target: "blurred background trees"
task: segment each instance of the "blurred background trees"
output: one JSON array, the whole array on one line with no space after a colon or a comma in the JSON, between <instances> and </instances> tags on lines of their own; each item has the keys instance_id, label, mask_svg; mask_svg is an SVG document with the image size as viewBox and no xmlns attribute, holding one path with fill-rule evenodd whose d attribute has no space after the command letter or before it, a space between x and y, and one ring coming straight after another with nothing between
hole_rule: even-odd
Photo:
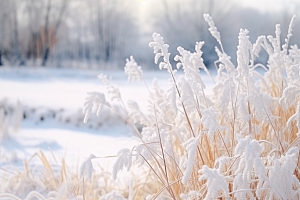
<instances>
[{"instance_id":1,"label":"blurred background trees","mask_svg":"<svg viewBox=\"0 0 300 200\"><path fill-rule=\"evenodd\" d=\"M225 50L234 60L236 51L232 46L237 46L239 28L247 28L250 32L250 38L254 42L257 36L263 34L273 34L277 23L282 24L282 42L287 31L290 20L293 14L299 14L299 0L291 0L288 5L282 0L282 5L279 10L265 10L253 7L250 8L235 0L98 0L0 0L0 66L28 66L94 68L122 69L126 60L131 54L145 68L153 66L153 52L147 45L153 32L161 33L165 38L165 42L170 44L170 52L175 56L177 47L181 46L190 51L194 51L194 46L197 41L205 41L203 58L206 64L211 66L216 58L214 47L218 44L209 34L207 24L203 18L203 13L208 13L212 16L221 35ZM300 42L299 24L295 25L292 43Z\"/></svg>"},{"instance_id":2,"label":"blurred background trees","mask_svg":"<svg viewBox=\"0 0 300 200\"><path fill-rule=\"evenodd\" d=\"M158 13L158 17L154 18L154 25L157 29L156 31L168 37L166 39L170 45L170 51L172 52L173 58L177 53L177 47L181 46L187 50L194 51L196 42L204 41L205 43L202 49L204 53L203 55L205 64L210 65L216 60L215 48L218 44L209 32L207 22L203 19L203 14L208 13L210 14L216 24L218 29L221 30L221 35L230 32L231 34L231 29L225 26L228 25L225 18L229 15L230 10L234 11L234 5L222 0L172 0L174 1L166 0L162 0L158 3L162 4Z\"/></svg>"}]
</instances>

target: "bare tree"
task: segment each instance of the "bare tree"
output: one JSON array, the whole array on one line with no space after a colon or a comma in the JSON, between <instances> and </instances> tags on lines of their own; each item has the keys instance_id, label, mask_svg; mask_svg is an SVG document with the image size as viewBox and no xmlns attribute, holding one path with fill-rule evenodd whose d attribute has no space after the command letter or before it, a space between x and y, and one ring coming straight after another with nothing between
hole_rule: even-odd
<instances>
[{"instance_id":1,"label":"bare tree","mask_svg":"<svg viewBox=\"0 0 300 200\"><path fill-rule=\"evenodd\" d=\"M119 0L102 0L98 2L97 16L98 38L98 44L101 49L101 56L104 61L108 62L113 59L114 59L118 56L120 56L120 52L125 51L126 45L125 46L126 38L130 40L134 34L134 31L136 31L136 27L133 21L133 19L130 13L131 9L130 8L130 3Z\"/></svg>"},{"instance_id":2,"label":"bare tree","mask_svg":"<svg viewBox=\"0 0 300 200\"><path fill-rule=\"evenodd\" d=\"M54 11L52 11L53 3L52 5L52 0L47 0L46 10L45 19L45 28L44 26L45 34L45 41L43 49L43 56L42 65L45 66L49 57L50 51L50 43L54 41L50 41L50 18ZM56 38L55 37L60 26L62 21L63 16L66 10L69 0L61 0L61 5L59 11L58 16L55 20L57 21L53 24L55 24L53 28L52 34L52 38Z\"/></svg>"},{"instance_id":3,"label":"bare tree","mask_svg":"<svg viewBox=\"0 0 300 200\"><path fill-rule=\"evenodd\" d=\"M4 5L4 1L2 0L0 2L0 8L3 8L1 9L0 10L0 66L4 65L3 64L2 59L3 54L4 38L4 25L3 21L5 20L3 20L5 17L5 11L4 13L2 9L5 8Z\"/></svg>"},{"instance_id":4,"label":"bare tree","mask_svg":"<svg viewBox=\"0 0 300 200\"><path fill-rule=\"evenodd\" d=\"M79 59L90 62L91 60L100 61L103 63L108 62L117 62L121 59L124 63L125 58L129 56L130 52L128 48L130 43L135 38L135 36L138 31L131 12L133 12L131 1L113 0L87 0L78 3L77 7L72 8L72 13L69 18L73 25L70 32L73 39L72 44L73 50L69 52ZM83 9L87 12L82 13ZM73 38L75 34L77 36Z\"/></svg>"},{"instance_id":5,"label":"bare tree","mask_svg":"<svg viewBox=\"0 0 300 200\"><path fill-rule=\"evenodd\" d=\"M32 57L34 66L36 64L36 60L39 56L40 58L41 50L41 35L40 33L42 25L41 19L42 17L42 9L44 5L44 1L36 0L27 0L26 8L25 12L28 14L29 26L30 33L29 34L29 48L27 54L28 58Z\"/></svg>"}]
</instances>

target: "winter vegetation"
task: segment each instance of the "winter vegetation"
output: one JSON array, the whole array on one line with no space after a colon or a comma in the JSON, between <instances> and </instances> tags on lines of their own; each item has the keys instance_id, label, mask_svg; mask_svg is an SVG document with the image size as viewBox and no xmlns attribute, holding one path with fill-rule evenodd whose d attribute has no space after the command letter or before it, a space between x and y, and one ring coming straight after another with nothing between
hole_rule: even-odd
<instances>
[{"instance_id":1,"label":"winter vegetation","mask_svg":"<svg viewBox=\"0 0 300 200\"><path fill-rule=\"evenodd\" d=\"M108 88L112 96L111 101L118 100L121 104L124 112L118 114L125 119L132 129L140 139L141 143L131 148L122 149L118 152L116 161L112 170L112 178L116 180L118 172L126 168L128 172L135 163L143 170L147 170L147 176L135 180L133 194L122 197L116 191L105 195L102 199L190 199L299 199L300 191L299 173L300 87L299 50L297 46L289 44L296 17L292 17L285 43L280 43L281 28L278 23L275 28L275 36L259 36L254 44L250 42L247 29L240 29L238 40L237 55L237 67L232 63L230 57L225 53L220 35L212 19L208 14L204 14L204 18L209 25L209 31L219 44L215 49L219 57L215 64L218 72L216 77L211 76L203 62L201 49L205 42L197 42L193 53L180 47L177 48L179 53L175 58L177 69L184 69L184 74L178 77L170 62L169 45L164 43L164 39L160 34L154 33L152 42L148 45L154 49L155 63L159 65L160 70L164 70L170 74L170 87L164 90L157 83L150 89L146 84L146 89L149 90L149 113L141 112L136 102L130 101L127 105L123 105L120 91L116 88ZM102 92L88 93L83 111L87 122L93 107L98 115L103 107L114 108ZM127 62L125 70L130 80L144 80L141 69L132 57ZM204 92L205 84L200 77L199 70L205 70L215 82L212 95L208 95ZM86 170L87 178L91 179L91 160L98 158L92 154L82 165L81 174ZM267 65L255 62L261 50L265 51L269 54ZM142 130L137 129L135 124L142 124ZM263 68L264 72L259 73L255 68Z\"/></svg>"},{"instance_id":2,"label":"winter vegetation","mask_svg":"<svg viewBox=\"0 0 300 200\"><path fill-rule=\"evenodd\" d=\"M92 91L87 93L83 109L84 116L70 114L77 123L80 119L84 124L94 120L97 125L97 116L107 113L113 117L113 122L118 120L126 123L139 142L130 147L121 148L113 155L99 156L97 152L93 152L81 163L76 172L72 171L64 159L54 167L49 161L50 158L40 151L24 162L24 167L20 169L11 166L0 168L0 199L75 199L79 200L96 199L102 200L165 199L181 199L185 200L204 199L300 199L299 146L300 142L300 51L297 46L291 42L296 21L296 16L292 17L285 34L280 24L275 25L274 34L257 36L252 43L247 29L239 29L235 62L226 52L226 46L215 22L209 14L203 13L203 19L208 25L208 32L214 40L216 59L212 62L217 74L211 73L203 57L206 49L209 56L211 50L206 45L209 40L195 42L192 50L178 46L176 56L172 58L169 48L161 34L154 32L149 46L154 52L154 62L160 71L169 75L168 87L162 87L159 80L154 79L151 87L144 78L147 71L143 71L132 55L127 58L124 70L129 82L138 82L144 86L144 90L148 93L147 110L143 110L135 100L125 101L121 90L113 84L113 80L104 74L97 75L108 91ZM31 113L40 120L48 118L47 110L29 111L18 102L14 107L2 102L0 112L0 135L3 140L8 136L13 124L17 130L25 112ZM108 171L95 165L96 160L110 159L114 157L114 163ZM207 84L202 75L204 71L211 80L213 85L211 92L206 91ZM36 166L29 165L32 158L38 158L41 164ZM267 53L267 62L261 62L260 57ZM63 113L55 119L60 120L67 119ZM101 123L109 122L109 118L102 118ZM11 118L15 123L8 123Z\"/></svg>"}]
</instances>

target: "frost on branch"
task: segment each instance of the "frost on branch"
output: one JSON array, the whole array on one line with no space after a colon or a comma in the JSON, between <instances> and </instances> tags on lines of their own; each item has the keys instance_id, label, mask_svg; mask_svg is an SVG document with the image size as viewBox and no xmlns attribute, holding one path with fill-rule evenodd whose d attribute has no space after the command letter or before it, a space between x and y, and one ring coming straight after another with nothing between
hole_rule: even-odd
<instances>
[{"instance_id":1,"label":"frost on branch","mask_svg":"<svg viewBox=\"0 0 300 200\"><path fill-rule=\"evenodd\" d=\"M91 160L96 157L96 156L92 154L84 161L83 161L80 167L79 176L79 178L81 178L85 176L90 180L92 176L93 168L93 166Z\"/></svg>"},{"instance_id":2,"label":"frost on branch","mask_svg":"<svg viewBox=\"0 0 300 200\"><path fill-rule=\"evenodd\" d=\"M233 183L233 187L234 191L245 190L245 192L236 192L234 195L235 198L238 199L247 199L248 196L250 200L251 199L255 199L253 194L250 188L250 186L249 182L243 179L243 175L242 173L238 173L235 177Z\"/></svg>"},{"instance_id":3,"label":"frost on branch","mask_svg":"<svg viewBox=\"0 0 300 200\"><path fill-rule=\"evenodd\" d=\"M135 149L136 151L137 152L135 161L138 165L140 168L145 162L145 160L149 161L153 158L150 151L148 149L144 144L140 144L142 145L137 145ZM152 144L147 145L151 148L151 147L155 145Z\"/></svg>"},{"instance_id":4,"label":"frost on branch","mask_svg":"<svg viewBox=\"0 0 300 200\"><path fill-rule=\"evenodd\" d=\"M217 30L217 28L216 28L212 18L209 14L205 14L203 15L205 20L209 25L210 26L209 30L212 35L217 41L221 46L221 41L220 34Z\"/></svg>"},{"instance_id":5,"label":"frost on branch","mask_svg":"<svg viewBox=\"0 0 300 200\"><path fill-rule=\"evenodd\" d=\"M117 176L117 173L123 169L123 167L127 167L127 171L129 171L131 167L132 163L132 153L130 149L126 148L125 149L121 149L118 153L117 159L113 166L113 171L112 175L114 180L116 180Z\"/></svg>"},{"instance_id":6,"label":"frost on branch","mask_svg":"<svg viewBox=\"0 0 300 200\"><path fill-rule=\"evenodd\" d=\"M202 169L199 170L199 174L203 174L199 177L199 181L206 180L207 180L207 193L205 197L205 200L215 199L219 196L219 192L222 192L227 198L229 194L228 187L225 180L223 175L219 173L217 169L212 169L205 165L203 165Z\"/></svg>"},{"instance_id":7,"label":"frost on branch","mask_svg":"<svg viewBox=\"0 0 300 200\"><path fill-rule=\"evenodd\" d=\"M299 100L300 94L299 96L300 92L300 87L298 87L294 85L288 87L286 87L283 92L283 94L279 101L280 105L281 103L285 109L288 109L288 107L294 105L297 100L298 98Z\"/></svg>"},{"instance_id":8,"label":"frost on branch","mask_svg":"<svg viewBox=\"0 0 300 200\"><path fill-rule=\"evenodd\" d=\"M294 14L289 25L287 37L285 40L285 44L282 46L283 50L287 51L289 43L289 39L291 38L294 25L295 25L296 18L296 14L295 16Z\"/></svg>"},{"instance_id":9,"label":"frost on branch","mask_svg":"<svg viewBox=\"0 0 300 200\"><path fill-rule=\"evenodd\" d=\"M129 113L129 115L132 119L134 123L139 123L143 125L149 125L150 123L146 116L143 113L140 109L138 103L134 101L130 100L127 102Z\"/></svg>"},{"instance_id":10,"label":"frost on branch","mask_svg":"<svg viewBox=\"0 0 300 200\"><path fill-rule=\"evenodd\" d=\"M110 81L107 77L107 75L101 74L97 77L102 81L102 83L106 85L107 87L108 94L110 94L111 98L110 97L111 101L115 100L120 101L122 100L120 91L118 90L120 89L113 85L112 85Z\"/></svg>"},{"instance_id":11,"label":"frost on branch","mask_svg":"<svg viewBox=\"0 0 300 200\"><path fill-rule=\"evenodd\" d=\"M188 81L195 91L200 91L205 88L205 86L201 78L200 73L200 69L204 69L207 73L207 70L203 62L202 55L201 47L203 46L204 42L200 42L202 43L197 43L195 47L196 52L195 53L191 53L191 52L186 50L181 47L178 47L177 49L181 56L177 55L175 56L174 60L180 62L176 64L178 69L182 67L184 71L185 77Z\"/></svg>"},{"instance_id":12,"label":"frost on branch","mask_svg":"<svg viewBox=\"0 0 300 200\"><path fill-rule=\"evenodd\" d=\"M136 62L133 57L134 56L130 56L130 59L126 59L126 64L124 68L125 74L129 75L128 76L128 82L138 80L136 81L141 81L143 77L141 76L143 76L143 72L141 66L138 66Z\"/></svg>"},{"instance_id":13,"label":"frost on branch","mask_svg":"<svg viewBox=\"0 0 300 200\"><path fill-rule=\"evenodd\" d=\"M295 114L292 115L288 120L286 124L286 125L289 129L291 126L291 124L295 119L297 123L296 124L298 128L298 132L297 135L299 138L300 134L300 100L298 103L298 106L297 106Z\"/></svg>"},{"instance_id":14,"label":"frost on branch","mask_svg":"<svg viewBox=\"0 0 300 200\"><path fill-rule=\"evenodd\" d=\"M90 92L86 94L88 94L88 97L86 97L86 101L85 101L83 110L83 114L85 114L84 121L84 123L87 123L89 117L91 112L95 107L97 116L99 116L100 112L102 109L104 105L111 107L110 103L106 101L105 95L103 93L99 92Z\"/></svg>"},{"instance_id":15,"label":"frost on branch","mask_svg":"<svg viewBox=\"0 0 300 200\"><path fill-rule=\"evenodd\" d=\"M225 68L230 77L235 78L236 76L236 69L234 65L231 61L231 57L226 54L227 53L222 52L216 47L215 46L215 50L219 58L219 61L222 63L219 65L218 74L218 79L220 79L224 73L222 73L222 72Z\"/></svg>"},{"instance_id":16,"label":"frost on branch","mask_svg":"<svg viewBox=\"0 0 300 200\"><path fill-rule=\"evenodd\" d=\"M294 64L286 68L287 74L287 81L289 86L298 86L296 87L300 88L300 81L299 77L300 73L300 66L295 64L300 62L300 50L295 47L290 50L290 57L294 60L295 66ZM296 55L293 55L294 54Z\"/></svg>"},{"instance_id":17,"label":"frost on branch","mask_svg":"<svg viewBox=\"0 0 300 200\"><path fill-rule=\"evenodd\" d=\"M202 112L202 116L203 114L201 121L206 128L208 129L207 134L211 139L213 138L214 134L220 127L218 120L218 117L216 112L213 107L209 107L211 108L204 109Z\"/></svg>"},{"instance_id":18,"label":"frost on branch","mask_svg":"<svg viewBox=\"0 0 300 200\"><path fill-rule=\"evenodd\" d=\"M201 137L201 135L199 135L199 136L195 138L193 137L191 138L183 144L183 146L187 152L187 157L188 155L187 161L183 163L183 167L187 168L186 169L182 178L182 183L185 184L190 176L192 172L195 162L195 157L198 144Z\"/></svg>"},{"instance_id":19,"label":"frost on branch","mask_svg":"<svg viewBox=\"0 0 300 200\"><path fill-rule=\"evenodd\" d=\"M183 200L194 200L200 198L201 195L199 194L200 192L195 191L191 191L188 193L184 193L180 194L180 198Z\"/></svg>"},{"instance_id":20,"label":"frost on branch","mask_svg":"<svg viewBox=\"0 0 300 200\"><path fill-rule=\"evenodd\" d=\"M288 32L287 38L288 37L289 39L292 35L293 28L295 24L296 19L296 15L293 15L291 21L289 25Z\"/></svg>"},{"instance_id":21,"label":"frost on branch","mask_svg":"<svg viewBox=\"0 0 300 200\"><path fill-rule=\"evenodd\" d=\"M165 69L171 70L171 65L170 67L169 61L170 53L168 53L168 49L169 45L165 44L164 43L163 37L160 36L162 35L155 33L154 32L152 36L154 41L155 42L150 42L149 45L151 47L154 49L155 59L155 64L157 64L160 57L164 57L163 58L164 61L159 64L159 66L160 70Z\"/></svg>"},{"instance_id":22,"label":"frost on branch","mask_svg":"<svg viewBox=\"0 0 300 200\"><path fill-rule=\"evenodd\" d=\"M249 100L251 108L251 112L254 113L255 117L260 121L261 121L264 119L265 113L269 113L268 112L267 108L264 103L264 98L263 100L262 95L260 89L258 88L257 87L254 82L253 79L250 79L249 82ZM268 105L267 103L266 105Z\"/></svg>"},{"instance_id":23,"label":"frost on branch","mask_svg":"<svg viewBox=\"0 0 300 200\"><path fill-rule=\"evenodd\" d=\"M163 121L169 124L173 124L174 122L174 118L176 118L176 115L178 111L177 102L177 92L175 87L174 84L172 84L167 91L165 95L165 98L162 98L159 100L163 102L159 103L159 108L160 108L162 113L165 113L162 116Z\"/></svg>"},{"instance_id":24,"label":"frost on branch","mask_svg":"<svg viewBox=\"0 0 300 200\"><path fill-rule=\"evenodd\" d=\"M181 95L180 100L184 105L188 113L195 111L195 109L197 106L197 104L194 95L193 91L190 84L187 81L184 76L180 76L179 80L178 81L178 87Z\"/></svg>"},{"instance_id":25,"label":"frost on branch","mask_svg":"<svg viewBox=\"0 0 300 200\"><path fill-rule=\"evenodd\" d=\"M259 36L256 41L257 42L253 44L252 51L254 56L258 57L261 50L262 45L264 40L265 40L265 36Z\"/></svg>"},{"instance_id":26,"label":"frost on branch","mask_svg":"<svg viewBox=\"0 0 300 200\"><path fill-rule=\"evenodd\" d=\"M235 85L233 80L229 77L221 81L222 80L218 80L218 81L214 87L213 89L214 97L213 99L215 103L215 107L219 112L222 116L226 116L229 117L233 112L232 107L232 103L234 96L235 98L236 90L236 85Z\"/></svg>"},{"instance_id":27,"label":"frost on branch","mask_svg":"<svg viewBox=\"0 0 300 200\"><path fill-rule=\"evenodd\" d=\"M126 200L123 196L116 191L113 191L109 193L104 195L103 196L98 199L100 200Z\"/></svg>"},{"instance_id":28,"label":"frost on branch","mask_svg":"<svg viewBox=\"0 0 300 200\"><path fill-rule=\"evenodd\" d=\"M240 29L240 32L238 37L239 41L239 43L237 53L237 61L238 65L237 68L238 74L238 78L242 79L243 80L246 85L250 77L249 67L250 63L250 51L252 48L251 42L249 40L249 36L247 35L249 32L247 29L243 30L244 29Z\"/></svg>"},{"instance_id":29,"label":"frost on branch","mask_svg":"<svg viewBox=\"0 0 300 200\"><path fill-rule=\"evenodd\" d=\"M265 187L270 187L272 192L271 193L271 197L276 198L273 196L275 196L280 199L298 199L299 197L297 193L299 193L294 189L300 189L300 186L299 181L295 175L294 176L294 172L297 166L298 156L299 151L298 147L293 147L287 151L286 154L279 159L275 158L273 162L273 166L270 166L269 171L269 179L266 184Z\"/></svg>"},{"instance_id":30,"label":"frost on branch","mask_svg":"<svg viewBox=\"0 0 300 200\"><path fill-rule=\"evenodd\" d=\"M251 140L249 136L247 136L244 138L239 140L238 143L235 148L235 154L236 156L240 156L239 162L236 162L237 168L235 172L237 175L241 173L243 177L237 176L235 178L234 182L240 182L236 179L240 179L248 183L250 182L251 178L254 175L260 178L257 186L257 190L261 188L263 183L266 178L265 176L266 172L265 167L260 157L262 152L262 148L259 143L255 139ZM242 186L246 188L247 185Z\"/></svg>"}]
</instances>

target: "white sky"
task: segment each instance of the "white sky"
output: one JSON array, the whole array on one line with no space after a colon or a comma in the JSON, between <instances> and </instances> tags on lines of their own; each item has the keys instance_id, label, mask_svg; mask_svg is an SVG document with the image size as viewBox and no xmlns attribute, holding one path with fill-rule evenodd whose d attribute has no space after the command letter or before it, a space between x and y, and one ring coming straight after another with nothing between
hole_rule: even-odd
<instances>
[{"instance_id":1,"label":"white sky","mask_svg":"<svg viewBox=\"0 0 300 200\"><path fill-rule=\"evenodd\" d=\"M261 11L278 11L284 7L289 6L298 2L299 3L300 1L298 0L236 0L237 2L246 7L249 7L257 9Z\"/></svg>"},{"instance_id":2,"label":"white sky","mask_svg":"<svg viewBox=\"0 0 300 200\"><path fill-rule=\"evenodd\" d=\"M246 7L253 8L257 9L261 11L278 11L284 7L292 6L292 5L296 3L300 3L300 0L235 0L238 4L242 4L241 5ZM146 7L147 6L147 2L152 0L140 0L141 4Z\"/></svg>"}]
</instances>

